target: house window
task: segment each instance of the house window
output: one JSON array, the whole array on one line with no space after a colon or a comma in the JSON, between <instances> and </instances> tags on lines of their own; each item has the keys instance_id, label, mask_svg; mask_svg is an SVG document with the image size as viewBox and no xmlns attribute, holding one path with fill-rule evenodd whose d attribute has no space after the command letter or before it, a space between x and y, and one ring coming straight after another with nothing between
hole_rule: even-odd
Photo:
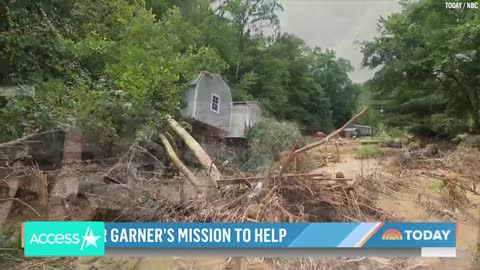
<instances>
[{"instance_id":1,"label":"house window","mask_svg":"<svg viewBox=\"0 0 480 270\"><path fill-rule=\"evenodd\" d=\"M211 110L217 113L219 113L219 111L220 97L218 95L212 94L211 105Z\"/></svg>"}]
</instances>

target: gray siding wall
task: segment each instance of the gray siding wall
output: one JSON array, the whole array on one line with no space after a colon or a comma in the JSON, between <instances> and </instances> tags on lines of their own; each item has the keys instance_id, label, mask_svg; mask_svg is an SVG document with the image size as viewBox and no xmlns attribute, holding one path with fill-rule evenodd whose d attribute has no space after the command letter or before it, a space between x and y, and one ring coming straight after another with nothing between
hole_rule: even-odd
<instances>
[{"instance_id":1,"label":"gray siding wall","mask_svg":"<svg viewBox=\"0 0 480 270\"><path fill-rule=\"evenodd\" d=\"M197 86L196 101L194 116L195 119L206 124L228 131L230 130L230 122L232 106L232 99L230 89L219 75L213 74L209 75L205 74L198 82ZM219 109L218 113L211 110L212 94L216 95L220 98Z\"/></svg>"},{"instance_id":2,"label":"gray siding wall","mask_svg":"<svg viewBox=\"0 0 480 270\"><path fill-rule=\"evenodd\" d=\"M229 135L231 137L246 137L248 132L247 128L251 128L262 118L262 114L260 106L255 102L247 102L243 104L234 104L232 110L232 114L231 131Z\"/></svg>"},{"instance_id":3,"label":"gray siding wall","mask_svg":"<svg viewBox=\"0 0 480 270\"><path fill-rule=\"evenodd\" d=\"M231 130L229 136L234 137L243 137L245 134L245 125L247 120L246 117L247 116L246 112L247 106L243 104L235 104L232 109L232 113Z\"/></svg>"},{"instance_id":4,"label":"gray siding wall","mask_svg":"<svg viewBox=\"0 0 480 270\"><path fill-rule=\"evenodd\" d=\"M189 87L184 96L185 107L183 108L182 113L181 111L183 117L194 117L194 111L195 91L195 85Z\"/></svg>"},{"instance_id":5,"label":"gray siding wall","mask_svg":"<svg viewBox=\"0 0 480 270\"><path fill-rule=\"evenodd\" d=\"M255 102L250 102L252 103L247 103L248 105L248 124L250 128L254 126L257 122L261 120L262 116L262 112L260 106Z\"/></svg>"}]
</instances>

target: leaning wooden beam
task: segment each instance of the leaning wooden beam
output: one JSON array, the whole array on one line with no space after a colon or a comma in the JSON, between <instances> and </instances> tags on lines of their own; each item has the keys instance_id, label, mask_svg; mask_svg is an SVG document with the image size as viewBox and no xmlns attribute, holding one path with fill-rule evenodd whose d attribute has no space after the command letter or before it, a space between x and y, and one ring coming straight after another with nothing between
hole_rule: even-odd
<instances>
[{"instance_id":1,"label":"leaning wooden beam","mask_svg":"<svg viewBox=\"0 0 480 270\"><path fill-rule=\"evenodd\" d=\"M169 115L167 115L167 122L170 127L184 140L187 146L193 153L196 157L202 166L207 172L214 186L218 188L217 180L221 179L222 175L210 157L195 139Z\"/></svg>"},{"instance_id":2,"label":"leaning wooden beam","mask_svg":"<svg viewBox=\"0 0 480 270\"><path fill-rule=\"evenodd\" d=\"M330 134L322 140L313 143L305 146L292 152L285 160L282 164L281 173L282 174L287 167L294 158L297 155L317 147L327 142L332 138L336 136L351 124L357 119L363 115L368 109L368 106L367 106L354 116L341 127Z\"/></svg>"},{"instance_id":3,"label":"leaning wooden beam","mask_svg":"<svg viewBox=\"0 0 480 270\"><path fill-rule=\"evenodd\" d=\"M305 146L297 150L293 153L293 155L297 155L298 154L309 150L319 146L327 142L332 138L336 136L355 121L357 119L363 115L368 109L368 107L363 108L359 113L354 116L341 127L330 134L322 140Z\"/></svg>"},{"instance_id":4,"label":"leaning wooden beam","mask_svg":"<svg viewBox=\"0 0 480 270\"><path fill-rule=\"evenodd\" d=\"M195 176L188 168L180 159L176 154L173 148L164 134L159 134L160 138L163 144L170 159L180 171L187 179L192 185L197 193L199 193L199 187L198 180Z\"/></svg>"},{"instance_id":5,"label":"leaning wooden beam","mask_svg":"<svg viewBox=\"0 0 480 270\"><path fill-rule=\"evenodd\" d=\"M245 179L230 179L232 180L227 179L223 179L218 181L219 186L227 186L232 185L245 184L251 188L252 186L252 184ZM331 181L344 182L353 181L353 179L341 178L306 178L303 180L310 181ZM262 178L257 178L260 179Z\"/></svg>"},{"instance_id":6,"label":"leaning wooden beam","mask_svg":"<svg viewBox=\"0 0 480 270\"><path fill-rule=\"evenodd\" d=\"M302 178L308 180L327 180L350 181L354 179L333 178L329 177L326 173L311 173L309 174L293 174L275 175L269 176L272 178ZM220 186L230 185L237 184L245 184L250 187L251 187L250 181L254 182L255 181L267 178L267 176L254 176L250 177L242 177L234 178L220 179L217 181Z\"/></svg>"},{"instance_id":7,"label":"leaning wooden beam","mask_svg":"<svg viewBox=\"0 0 480 270\"><path fill-rule=\"evenodd\" d=\"M309 177L328 176L324 173L313 173L309 174L291 174L277 175L273 175L269 177L275 178L282 177L286 178L305 177ZM246 180L248 181L252 180L253 181L263 179L268 177L266 176L254 176L250 177L242 177L234 178L220 179L217 181L236 181L241 182Z\"/></svg>"},{"instance_id":8,"label":"leaning wooden beam","mask_svg":"<svg viewBox=\"0 0 480 270\"><path fill-rule=\"evenodd\" d=\"M57 132L57 130L53 130L55 131L49 131L38 133L30 134L20 138L7 142L0 143L0 148L4 148L9 147L22 143L39 135L47 134L50 133Z\"/></svg>"}]
</instances>

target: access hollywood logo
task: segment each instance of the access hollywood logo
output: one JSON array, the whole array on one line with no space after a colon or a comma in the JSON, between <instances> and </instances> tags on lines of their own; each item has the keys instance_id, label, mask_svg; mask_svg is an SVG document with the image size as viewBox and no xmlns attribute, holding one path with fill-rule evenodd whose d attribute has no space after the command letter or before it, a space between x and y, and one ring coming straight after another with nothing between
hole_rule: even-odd
<instances>
[{"instance_id":1,"label":"access hollywood logo","mask_svg":"<svg viewBox=\"0 0 480 270\"><path fill-rule=\"evenodd\" d=\"M104 256L104 224L101 222L25 222L22 227L22 240L25 256Z\"/></svg>"}]
</instances>

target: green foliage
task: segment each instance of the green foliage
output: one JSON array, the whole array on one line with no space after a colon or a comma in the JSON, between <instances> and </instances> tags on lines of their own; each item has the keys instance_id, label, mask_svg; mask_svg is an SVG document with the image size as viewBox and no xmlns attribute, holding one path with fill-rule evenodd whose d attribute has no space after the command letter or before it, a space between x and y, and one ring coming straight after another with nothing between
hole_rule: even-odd
<instances>
[{"instance_id":1,"label":"green foliage","mask_svg":"<svg viewBox=\"0 0 480 270\"><path fill-rule=\"evenodd\" d=\"M402 11L380 21L380 35L372 41L364 43L363 49L365 65L372 68L381 67L369 84L378 109L384 109L384 121L391 126L401 126L419 135L442 135L449 136L466 130L466 126L459 125L458 122L467 122L473 131L480 131L480 90L478 80L480 55L477 51L480 44L480 32L478 27L480 20L480 13L473 11L450 10L445 8L444 2L432 0L423 0L412 2L404 2Z\"/></svg>"},{"instance_id":2,"label":"green foliage","mask_svg":"<svg viewBox=\"0 0 480 270\"><path fill-rule=\"evenodd\" d=\"M287 122L283 122L272 119L263 119L262 121L258 122L249 134L249 146L250 152L249 154L250 158L247 164L250 170L264 170L272 161L275 162L280 160L282 153L289 150L296 145L300 146L304 144L303 137L297 125Z\"/></svg>"},{"instance_id":3,"label":"green foliage","mask_svg":"<svg viewBox=\"0 0 480 270\"><path fill-rule=\"evenodd\" d=\"M330 131L335 127L342 124L350 118L356 109L357 99L361 89L352 83L347 74L352 68L346 60L336 57L334 52L317 48L313 50L307 47L303 41L289 34L285 34L272 44L261 44L247 53L257 56L244 60L244 70L250 70L243 75L238 85L234 90L234 97L238 99L253 98L261 100L265 108L279 119L298 122L302 125L304 131L310 133L316 130Z\"/></svg>"},{"instance_id":4,"label":"green foliage","mask_svg":"<svg viewBox=\"0 0 480 270\"><path fill-rule=\"evenodd\" d=\"M383 149L382 149L376 145L361 145L357 150L357 154L360 159L369 159L378 157L382 156L384 152Z\"/></svg>"},{"instance_id":5,"label":"green foliage","mask_svg":"<svg viewBox=\"0 0 480 270\"><path fill-rule=\"evenodd\" d=\"M431 116L431 130L438 134L443 134L452 137L463 132L468 129L468 125L464 122L459 120L458 118L452 117L443 113L439 113Z\"/></svg>"},{"instance_id":6,"label":"green foliage","mask_svg":"<svg viewBox=\"0 0 480 270\"><path fill-rule=\"evenodd\" d=\"M195 46L200 34L189 22L184 19L178 9L170 9L161 20L156 20L154 16L145 9L142 1L132 1L128 4L121 0L109 1L93 1L85 0L80 3L41 1L37 2L17 1L10 3L8 17L16 23L0 35L6 46L0 57L9 61L1 69L0 77L3 83L27 83L36 86L36 96L5 98L1 106L0 125L5 136L15 137L34 128L43 129L79 125L98 135L103 142L108 143L119 135L134 134L136 129L167 113L179 111L186 84L194 74L202 70L221 72L228 67L213 48ZM24 10L32 10L28 14Z\"/></svg>"},{"instance_id":7,"label":"green foliage","mask_svg":"<svg viewBox=\"0 0 480 270\"><path fill-rule=\"evenodd\" d=\"M136 136L145 137L162 127L162 119L165 114L174 114L181 109L183 95L188 83L199 71L206 70L224 75L232 87L234 100L260 100L268 112L280 119L299 123L303 131L310 133L315 130L329 131L349 118L355 110L360 87L351 82L347 74L352 68L348 61L336 57L335 52L308 48L302 40L288 34L278 35L279 20L277 12L283 9L278 0L227 0L223 1L199 0L182 1L174 0L133 1L115 0L37 0L6 1L7 7L0 17L2 23L0 31L0 85L30 84L36 87L35 97L0 97L0 138L18 137L35 129L67 128L79 125L98 137L102 144L130 140Z\"/></svg>"}]
</instances>

